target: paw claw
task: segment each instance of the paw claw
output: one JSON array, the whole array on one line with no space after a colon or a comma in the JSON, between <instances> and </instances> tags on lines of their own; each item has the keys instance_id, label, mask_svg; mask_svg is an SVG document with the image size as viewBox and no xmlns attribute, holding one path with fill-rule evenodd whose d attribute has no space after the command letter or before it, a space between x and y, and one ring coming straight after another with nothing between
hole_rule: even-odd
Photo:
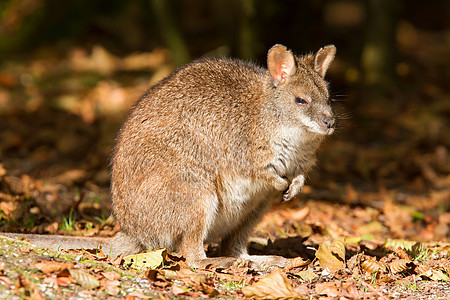
<instances>
[{"instance_id":1,"label":"paw claw","mask_svg":"<svg viewBox=\"0 0 450 300\"><path fill-rule=\"evenodd\" d=\"M288 190L283 193L283 201L289 201L295 198L302 190L302 186L299 187L292 184L291 184Z\"/></svg>"}]
</instances>

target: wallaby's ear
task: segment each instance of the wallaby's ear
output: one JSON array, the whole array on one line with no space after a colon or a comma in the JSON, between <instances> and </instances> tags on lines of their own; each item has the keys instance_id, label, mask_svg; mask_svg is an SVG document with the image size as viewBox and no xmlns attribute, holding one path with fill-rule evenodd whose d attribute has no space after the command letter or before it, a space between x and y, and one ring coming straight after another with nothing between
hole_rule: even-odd
<instances>
[{"instance_id":1,"label":"wallaby's ear","mask_svg":"<svg viewBox=\"0 0 450 300\"><path fill-rule=\"evenodd\" d=\"M325 75L327 70L334 58L336 53L336 47L333 45L328 45L323 48L319 49L315 56L314 63L314 68L323 78Z\"/></svg>"},{"instance_id":2,"label":"wallaby's ear","mask_svg":"<svg viewBox=\"0 0 450 300\"><path fill-rule=\"evenodd\" d=\"M280 45L274 45L268 52L267 62L270 75L273 78L276 85L284 83L288 77L292 75L295 71L295 60L293 55L291 51L287 50L286 46Z\"/></svg>"}]
</instances>

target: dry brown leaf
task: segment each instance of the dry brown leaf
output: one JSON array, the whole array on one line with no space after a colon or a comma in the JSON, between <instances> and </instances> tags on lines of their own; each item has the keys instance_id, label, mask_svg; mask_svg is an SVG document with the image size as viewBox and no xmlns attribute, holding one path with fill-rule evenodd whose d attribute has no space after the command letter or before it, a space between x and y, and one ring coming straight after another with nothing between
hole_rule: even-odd
<instances>
[{"instance_id":1,"label":"dry brown leaf","mask_svg":"<svg viewBox=\"0 0 450 300\"><path fill-rule=\"evenodd\" d=\"M75 281L84 288L89 289L94 289L100 286L100 282L93 276L92 275L81 270L75 269L69 269L70 274Z\"/></svg>"},{"instance_id":2,"label":"dry brown leaf","mask_svg":"<svg viewBox=\"0 0 450 300\"><path fill-rule=\"evenodd\" d=\"M423 275L427 276L424 274L427 273L430 269L431 271L431 267L423 265L418 265L415 269L415 271L419 276Z\"/></svg>"},{"instance_id":3,"label":"dry brown leaf","mask_svg":"<svg viewBox=\"0 0 450 300\"><path fill-rule=\"evenodd\" d=\"M115 296L116 296L120 293L120 289L119 286L115 285L107 285L105 289L106 293L108 293L108 295Z\"/></svg>"},{"instance_id":4,"label":"dry brown leaf","mask_svg":"<svg viewBox=\"0 0 450 300\"><path fill-rule=\"evenodd\" d=\"M359 253L357 254L352 256L351 258L347 260L346 265L347 263L347 268L354 273L357 272L359 273L359 269L361 261L363 260L364 255L363 253Z\"/></svg>"},{"instance_id":5,"label":"dry brown leaf","mask_svg":"<svg viewBox=\"0 0 450 300\"><path fill-rule=\"evenodd\" d=\"M289 261L289 264L283 269L287 271L292 269L295 268L302 267L306 266L310 264L310 260L303 260L301 257L297 257Z\"/></svg>"},{"instance_id":6,"label":"dry brown leaf","mask_svg":"<svg viewBox=\"0 0 450 300\"><path fill-rule=\"evenodd\" d=\"M209 285L204 282L201 282L199 288L202 292L206 294L210 297L213 297L218 295L219 293L216 289Z\"/></svg>"},{"instance_id":7,"label":"dry brown leaf","mask_svg":"<svg viewBox=\"0 0 450 300\"><path fill-rule=\"evenodd\" d=\"M306 206L302 208L297 210L288 210L280 211L279 214L283 217L292 221L301 221L305 219L310 213L310 208Z\"/></svg>"},{"instance_id":8,"label":"dry brown leaf","mask_svg":"<svg viewBox=\"0 0 450 300\"><path fill-rule=\"evenodd\" d=\"M47 275L54 273L63 271L64 269L68 269L73 267L75 265L72 263L55 262L45 261L41 261L43 262L34 263L33 266L37 267L42 272Z\"/></svg>"},{"instance_id":9,"label":"dry brown leaf","mask_svg":"<svg viewBox=\"0 0 450 300\"><path fill-rule=\"evenodd\" d=\"M425 271L418 275L422 276L420 277L425 277L431 279L429 280L438 281L442 281L446 282L449 280L449 276L440 270L433 269L431 268L427 268L429 269Z\"/></svg>"},{"instance_id":10,"label":"dry brown leaf","mask_svg":"<svg viewBox=\"0 0 450 300\"><path fill-rule=\"evenodd\" d=\"M410 262L410 260L404 259L399 259L395 261L394 261L389 264L389 268L392 273L399 273L404 271L410 268L408 265Z\"/></svg>"},{"instance_id":11,"label":"dry brown leaf","mask_svg":"<svg viewBox=\"0 0 450 300\"><path fill-rule=\"evenodd\" d=\"M390 230L394 236L401 237L405 235L405 224L409 224L413 219L413 214L408 207L400 206L394 203L391 196L386 194L386 192L381 192L383 198L385 198L385 205L383 209L384 216L386 217L385 224Z\"/></svg>"},{"instance_id":12,"label":"dry brown leaf","mask_svg":"<svg viewBox=\"0 0 450 300\"><path fill-rule=\"evenodd\" d=\"M6 175L7 173L6 169L4 167L3 163L0 163L0 178Z\"/></svg>"},{"instance_id":13,"label":"dry brown leaf","mask_svg":"<svg viewBox=\"0 0 450 300\"><path fill-rule=\"evenodd\" d=\"M109 271L107 272L101 272L101 276L102 274L106 279L111 280L117 280L121 278L121 275L118 273L114 271Z\"/></svg>"},{"instance_id":14,"label":"dry brown leaf","mask_svg":"<svg viewBox=\"0 0 450 300\"><path fill-rule=\"evenodd\" d=\"M142 299L147 299L151 298L150 296L146 295L141 292L137 291L135 291L127 295L130 297L136 297ZM128 298L129 297L125 298L128 299ZM135 298L130 298L133 299Z\"/></svg>"},{"instance_id":15,"label":"dry brown leaf","mask_svg":"<svg viewBox=\"0 0 450 300\"><path fill-rule=\"evenodd\" d=\"M327 268L332 272L336 271L343 268L345 264L345 246L343 242L339 240L335 240L333 241L327 241L321 244L320 245L316 253L316 257L318 258L320 264L324 269Z\"/></svg>"},{"instance_id":16,"label":"dry brown leaf","mask_svg":"<svg viewBox=\"0 0 450 300\"><path fill-rule=\"evenodd\" d=\"M386 243L383 245L385 248L395 250L399 248L408 251L412 251L413 246L418 242L398 239L388 239L384 242Z\"/></svg>"},{"instance_id":17,"label":"dry brown leaf","mask_svg":"<svg viewBox=\"0 0 450 300\"><path fill-rule=\"evenodd\" d=\"M329 297L337 297L341 295L341 293L338 288L334 282L325 282L323 283L317 283L315 287L315 291L319 294L323 295L327 295Z\"/></svg>"},{"instance_id":18,"label":"dry brown leaf","mask_svg":"<svg viewBox=\"0 0 450 300\"><path fill-rule=\"evenodd\" d=\"M242 291L247 298L260 299L279 299L294 298L299 296L294 292L290 282L288 278L281 271L276 271L267 276L263 278L257 282L249 286L244 287Z\"/></svg>"},{"instance_id":19,"label":"dry brown leaf","mask_svg":"<svg viewBox=\"0 0 450 300\"><path fill-rule=\"evenodd\" d=\"M371 260L366 260L362 262L361 263L361 268L366 271L370 273L381 272L385 270L385 265L382 263L375 260L373 260L369 259Z\"/></svg>"},{"instance_id":20,"label":"dry brown leaf","mask_svg":"<svg viewBox=\"0 0 450 300\"><path fill-rule=\"evenodd\" d=\"M44 227L45 232L52 234L55 234L58 230L59 224L56 222L54 222Z\"/></svg>"},{"instance_id":21,"label":"dry brown leaf","mask_svg":"<svg viewBox=\"0 0 450 300\"><path fill-rule=\"evenodd\" d=\"M68 277L57 277L57 282L58 286L62 286L65 287L70 286L68 285L74 283L74 280L72 278Z\"/></svg>"},{"instance_id":22,"label":"dry brown leaf","mask_svg":"<svg viewBox=\"0 0 450 300\"><path fill-rule=\"evenodd\" d=\"M167 281L166 278L172 279L168 276L164 274L166 274L166 270L148 269L144 274L147 279L153 282L154 281ZM171 271L169 272L173 272L175 271Z\"/></svg>"},{"instance_id":23,"label":"dry brown leaf","mask_svg":"<svg viewBox=\"0 0 450 300\"><path fill-rule=\"evenodd\" d=\"M314 280L314 279L318 277L319 276L312 271L313 270L308 269L307 270L303 270L295 274L296 275L300 277L302 279L308 282L310 282Z\"/></svg>"},{"instance_id":24,"label":"dry brown leaf","mask_svg":"<svg viewBox=\"0 0 450 300\"><path fill-rule=\"evenodd\" d=\"M357 231L359 234L364 235L368 235L387 231L386 227L385 227L378 221L372 221L368 223L360 226L358 226Z\"/></svg>"},{"instance_id":25,"label":"dry brown leaf","mask_svg":"<svg viewBox=\"0 0 450 300\"><path fill-rule=\"evenodd\" d=\"M137 254L135 254L124 257L124 265L137 269L155 268L160 266L166 262L167 256L167 250L165 248Z\"/></svg>"},{"instance_id":26,"label":"dry brown leaf","mask_svg":"<svg viewBox=\"0 0 450 300\"><path fill-rule=\"evenodd\" d=\"M44 300L45 298L40 294L40 290L37 288L36 287L33 291L33 293L31 295L31 299L36 300Z\"/></svg>"},{"instance_id":27,"label":"dry brown leaf","mask_svg":"<svg viewBox=\"0 0 450 300\"><path fill-rule=\"evenodd\" d=\"M172 293L176 295L182 295L186 293L186 291L180 287L174 284L172 287Z\"/></svg>"},{"instance_id":28,"label":"dry brown leaf","mask_svg":"<svg viewBox=\"0 0 450 300\"><path fill-rule=\"evenodd\" d=\"M123 259L123 255L120 255L115 258L116 259L110 258L109 260L112 265L116 266L120 266L122 263Z\"/></svg>"},{"instance_id":29,"label":"dry brown leaf","mask_svg":"<svg viewBox=\"0 0 450 300\"><path fill-rule=\"evenodd\" d=\"M11 284L12 286L12 283L9 277L5 276L0 276L0 281L2 285L7 287L8 289Z\"/></svg>"}]
</instances>

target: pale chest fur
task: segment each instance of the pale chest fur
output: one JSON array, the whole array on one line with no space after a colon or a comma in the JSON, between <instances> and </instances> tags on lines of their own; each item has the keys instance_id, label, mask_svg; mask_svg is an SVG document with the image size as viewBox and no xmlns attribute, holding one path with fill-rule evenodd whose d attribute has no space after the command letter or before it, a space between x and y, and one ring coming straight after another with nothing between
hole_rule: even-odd
<instances>
[{"instance_id":1,"label":"pale chest fur","mask_svg":"<svg viewBox=\"0 0 450 300\"><path fill-rule=\"evenodd\" d=\"M322 139L320 136L306 132L300 128L284 128L276 137L273 143L274 155L272 160L270 163L280 177L286 177L291 180L298 175L307 173L316 162L316 153Z\"/></svg>"}]
</instances>

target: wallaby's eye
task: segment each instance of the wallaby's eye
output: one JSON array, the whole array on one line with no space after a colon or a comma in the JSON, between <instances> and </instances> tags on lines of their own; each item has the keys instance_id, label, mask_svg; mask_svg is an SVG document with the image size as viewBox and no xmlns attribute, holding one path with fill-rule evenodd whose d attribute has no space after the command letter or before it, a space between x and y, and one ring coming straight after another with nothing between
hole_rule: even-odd
<instances>
[{"instance_id":1,"label":"wallaby's eye","mask_svg":"<svg viewBox=\"0 0 450 300\"><path fill-rule=\"evenodd\" d=\"M296 103L304 105L308 104L308 101L303 98L299 97L295 97L295 101Z\"/></svg>"}]
</instances>

